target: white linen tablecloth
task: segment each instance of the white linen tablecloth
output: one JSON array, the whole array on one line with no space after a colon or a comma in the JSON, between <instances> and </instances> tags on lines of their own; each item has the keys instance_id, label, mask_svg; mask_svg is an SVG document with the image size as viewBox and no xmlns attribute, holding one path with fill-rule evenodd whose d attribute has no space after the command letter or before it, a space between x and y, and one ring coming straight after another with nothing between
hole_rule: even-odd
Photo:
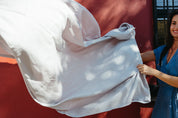
<instances>
[{"instance_id":1,"label":"white linen tablecloth","mask_svg":"<svg viewBox=\"0 0 178 118\"><path fill-rule=\"evenodd\" d=\"M78 3L72 0L0 0L0 38L1 56L13 56L17 61L27 87L30 94L35 101L44 106L55 109L59 112L74 117L81 117L107 111L126 106L134 102L146 103L150 102L150 97L149 88L144 75L140 74L136 67L136 66L142 62L138 48L135 39L135 28L131 25L127 23L124 23L117 29L112 30L103 37L100 36L100 28L96 21L89 11Z\"/></svg>"}]
</instances>

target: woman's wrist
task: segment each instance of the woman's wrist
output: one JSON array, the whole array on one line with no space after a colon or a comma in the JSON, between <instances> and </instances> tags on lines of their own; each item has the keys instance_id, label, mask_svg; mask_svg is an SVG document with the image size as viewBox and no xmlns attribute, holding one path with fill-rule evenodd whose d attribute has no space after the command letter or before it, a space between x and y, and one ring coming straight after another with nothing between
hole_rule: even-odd
<instances>
[{"instance_id":1,"label":"woman's wrist","mask_svg":"<svg viewBox=\"0 0 178 118\"><path fill-rule=\"evenodd\" d=\"M157 77L158 78L161 74L161 72L156 69L153 69L153 76Z\"/></svg>"}]
</instances>

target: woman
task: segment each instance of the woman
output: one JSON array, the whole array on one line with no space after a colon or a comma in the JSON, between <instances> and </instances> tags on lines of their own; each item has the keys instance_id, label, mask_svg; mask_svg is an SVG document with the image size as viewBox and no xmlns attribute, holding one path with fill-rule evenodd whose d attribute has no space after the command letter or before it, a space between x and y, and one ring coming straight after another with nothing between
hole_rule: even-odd
<instances>
[{"instance_id":1,"label":"woman","mask_svg":"<svg viewBox=\"0 0 178 118\"><path fill-rule=\"evenodd\" d=\"M168 22L168 26L169 30L167 30L168 32L168 37L166 43L166 45L161 46L157 48L152 51L149 51L141 54L143 62L154 61L156 62L156 69L150 67L144 64L141 64L137 66L138 70L143 74L150 75L154 76L158 78L158 82L160 86L160 88L158 94L156 103L154 109L153 108L152 118L178 118L178 94L177 90L178 86L178 49L177 51L178 45L178 10L174 10L170 15Z\"/></svg>"}]
</instances>

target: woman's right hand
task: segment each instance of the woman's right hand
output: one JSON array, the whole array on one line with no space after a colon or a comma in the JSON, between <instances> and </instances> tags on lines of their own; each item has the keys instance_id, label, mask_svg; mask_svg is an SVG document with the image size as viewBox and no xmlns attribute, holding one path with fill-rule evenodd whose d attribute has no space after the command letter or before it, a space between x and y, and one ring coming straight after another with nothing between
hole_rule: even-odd
<instances>
[{"instance_id":1,"label":"woman's right hand","mask_svg":"<svg viewBox=\"0 0 178 118\"><path fill-rule=\"evenodd\" d=\"M153 75L154 77L154 74L156 71L157 70L144 64L139 64L137 67L140 72L141 73L147 75Z\"/></svg>"}]
</instances>

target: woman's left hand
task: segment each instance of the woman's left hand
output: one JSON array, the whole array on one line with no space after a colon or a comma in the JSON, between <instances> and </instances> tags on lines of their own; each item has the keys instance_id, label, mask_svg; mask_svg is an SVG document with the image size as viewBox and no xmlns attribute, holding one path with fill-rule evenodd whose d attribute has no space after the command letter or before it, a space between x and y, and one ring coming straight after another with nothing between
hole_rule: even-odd
<instances>
[{"instance_id":1,"label":"woman's left hand","mask_svg":"<svg viewBox=\"0 0 178 118\"><path fill-rule=\"evenodd\" d=\"M137 67L139 71L143 74L150 75L154 75L155 69L144 64L139 64Z\"/></svg>"}]
</instances>

